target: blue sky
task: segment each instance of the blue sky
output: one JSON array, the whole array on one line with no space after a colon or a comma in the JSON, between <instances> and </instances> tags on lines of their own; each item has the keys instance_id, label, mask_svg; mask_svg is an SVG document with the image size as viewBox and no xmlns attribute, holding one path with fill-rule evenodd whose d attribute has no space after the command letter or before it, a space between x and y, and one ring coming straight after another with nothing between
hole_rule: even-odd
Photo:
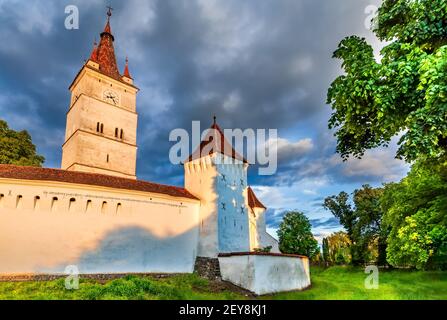
<instances>
[{"instance_id":1,"label":"blue sky","mask_svg":"<svg viewBox=\"0 0 447 320\"><path fill-rule=\"evenodd\" d=\"M176 128L191 129L191 121L198 120L207 128L215 113L222 128L268 128L279 129L279 170L274 176L260 177L254 169L250 171L249 180L261 201L269 208L268 219L269 230L273 233L286 209L304 211L314 225L313 232L319 238L341 228L338 224L321 206L324 198L342 191L350 192L366 183L377 186L384 182L397 181L407 173L409 167L394 158L395 140L388 149L382 148L368 152L362 160L353 160L343 163L335 151L336 140L326 126L332 109L325 104L327 87L341 73L340 62L330 58L342 37L354 34L366 37L378 54L381 45L364 23L369 19L368 6L380 4L380 0L219 0L132 0L111 2L115 10L111 21L118 64L123 69L125 57L129 56L130 70L140 91L137 104L139 115L137 173L140 179L176 185L183 185L183 168L169 164L169 132ZM110 1L96 0L84 1L36 1L0 0L0 117L16 130L28 129L39 151L46 157L46 167L59 167L69 100L68 86L90 54L94 38L98 39L106 20L105 7ZM79 30L67 30L64 26L66 5L75 5L80 9Z\"/></svg>"}]
</instances>

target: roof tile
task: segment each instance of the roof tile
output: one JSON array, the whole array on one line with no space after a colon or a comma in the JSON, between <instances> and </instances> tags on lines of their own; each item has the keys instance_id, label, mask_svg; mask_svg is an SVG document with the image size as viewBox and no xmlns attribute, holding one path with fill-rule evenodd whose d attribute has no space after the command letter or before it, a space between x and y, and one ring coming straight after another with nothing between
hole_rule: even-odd
<instances>
[{"instance_id":1,"label":"roof tile","mask_svg":"<svg viewBox=\"0 0 447 320\"><path fill-rule=\"evenodd\" d=\"M4 178L24 180L41 181L48 181L87 185L129 190L169 195L169 196L186 198L199 200L185 189L180 187L164 185L140 180L136 180L106 175L54 169L34 167L26 167L0 164L0 178Z\"/></svg>"}]
</instances>

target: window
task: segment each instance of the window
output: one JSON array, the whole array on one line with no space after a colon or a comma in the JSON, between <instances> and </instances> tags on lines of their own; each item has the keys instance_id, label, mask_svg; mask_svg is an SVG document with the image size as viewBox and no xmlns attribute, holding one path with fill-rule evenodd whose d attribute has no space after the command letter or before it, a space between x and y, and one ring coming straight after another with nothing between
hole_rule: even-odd
<instances>
[{"instance_id":1,"label":"window","mask_svg":"<svg viewBox=\"0 0 447 320\"><path fill-rule=\"evenodd\" d=\"M122 210L122 204L120 203L118 203L116 209L116 214L120 214Z\"/></svg>"},{"instance_id":2,"label":"window","mask_svg":"<svg viewBox=\"0 0 447 320\"><path fill-rule=\"evenodd\" d=\"M99 134L100 130L100 124L101 123L97 122L97 128L96 130Z\"/></svg>"},{"instance_id":3,"label":"window","mask_svg":"<svg viewBox=\"0 0 447 320\"><path fill-rule=\"evenodd\" d=\"M123 129L121 129L120 134L120 139L123 139L124 135L124 133Z\"/></svg>"},{"instance_id":4,"label":"window","mask_svg":"<svg viewBox=\"0 0 447 320\"><path fill-rule=\"evenodd\" d=\"M5 195L4 197L4 194L0 194L0 207L3 207L4 199Z\"/></svg>"},{"instance_id":5,"label":"window","mask_svg":"<svg viewBox=\"0 0 447 320\"><path fill-rule=\"evenodd\" d=\"M17 197L16 204L16 208L18 208L18 209L22 207L22 203L23 197L22 195L18 195Z\"/></svg>"},{"instance_id":6,"label":"window","mask_svg":"<svg viewBox=\"0 0 447 320\"><path fill-rule=\"evenodd\" d=\"M106 161L108 164L109 162L109 154L107 154Z\"/></svg>"},{"instance_id":7,"label":"window","mask_svg":"<svg viewBox=\"0 0 447 320\"><path fill-rule=\"evenodd\" d=\"M115 137L118 138L118 130L120 129L116 128L115 129Z\"/></svg>"},{"instance_id":8,"label":"window","mask_svg":"<svg viewBox=\"0 0 447 320\"><path fill-rule=\"evenodd\" d=\"M35 196L34 201L34 210L38 210L40 205L40 196Z\"/></svg>"},{"instance_id":9,"label":"window","mask_svg":"<svg viewBox=\"0 0 447 320\"><path fill-rule=\"evenodd\" d=\"M69 212L73 212L75 210L75 206L76 200L75 198L71 198L69 201Z\"/></svg>"},{"instance_id":10,"label":"window","mask_svg":"<svg viewBox=\"0 0 447 320\"><path fill-rule=\"evenodd\" d=\"M101 123L100 126L100 133L104 133L104 124Z\"/></svg>"},{"instance_id":11,"label":"window","mask_svg":"<svg viewBox=\"0 0 447 320\"><path fill-rule=\"evenodd\" d=\"M90 212L92 208L92 200L87 200L86 207L86 212Z\"/></svg>"},{"instance_id":12,"label":"window","mask_svg":"<svg viewBox=\"0 0 447 320\"><path fill-rule=\"evenodd\" d=\"M57 197L53 197L51 205L51 210L53 211L57 210L58 203L58 199Z\"/></svg>"},{"instance_id":13,"label":"window","mask_svg":"<svg viewBox=\"0 0 447 320\"><path fill-rule=\"evenodd\" d=\"M106 214L107 213L107 209L108 205L106 201L105 200L102 204L101 208L101 212L102 214Z\"/></svg>"}]
</instances>

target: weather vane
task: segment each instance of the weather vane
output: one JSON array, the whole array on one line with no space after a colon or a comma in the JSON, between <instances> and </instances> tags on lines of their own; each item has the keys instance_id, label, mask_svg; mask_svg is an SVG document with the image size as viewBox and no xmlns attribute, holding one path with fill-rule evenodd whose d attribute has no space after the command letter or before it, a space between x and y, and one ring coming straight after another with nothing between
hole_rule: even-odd
<instances>
[{"instance_id":1,"label":"weather vane","mask_svg":"<svg viewBox=\"0 0 447 320\"><path fill-rule=\"evenodd\" d=\"M114 10L113 7L109 6L105 7L108 9L107 16L110 18L112 15L112 11Z\"/></svg>"}]
</instances>

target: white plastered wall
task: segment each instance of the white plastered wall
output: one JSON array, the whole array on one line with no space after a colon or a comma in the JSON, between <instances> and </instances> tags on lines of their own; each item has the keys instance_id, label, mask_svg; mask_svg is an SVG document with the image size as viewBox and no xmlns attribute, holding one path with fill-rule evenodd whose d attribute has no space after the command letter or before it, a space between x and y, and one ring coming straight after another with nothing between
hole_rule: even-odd
<instances>
[{"instance_id":1,"label":"white plastered wall","mask_svg":"<svg viewBox=\"0 0 447 320\"><path fill-rule=\"evenodd\" d=\"M269 256L247 255L238 256L219 257L219 262L223 281L224 279L255 293L261 295L285 291L301 290L310 286L310 282L309 261L307 257Z\"/></svg>"},{"instance_id":2,"label":"white plastered wall","mask_svg":"<svg viewBox=\"0 0 447 320\"><path fill-rule=\"evenodd\" d=\"M158 272L165 273L192 272L197 253L199 212L199 201L185 198L176 198L165 195L90 186L51 182L0 179L0 274L46 273L62 273L68 265L77 265L81 273L99 273Z\"/></svg>"}]
</instances>

